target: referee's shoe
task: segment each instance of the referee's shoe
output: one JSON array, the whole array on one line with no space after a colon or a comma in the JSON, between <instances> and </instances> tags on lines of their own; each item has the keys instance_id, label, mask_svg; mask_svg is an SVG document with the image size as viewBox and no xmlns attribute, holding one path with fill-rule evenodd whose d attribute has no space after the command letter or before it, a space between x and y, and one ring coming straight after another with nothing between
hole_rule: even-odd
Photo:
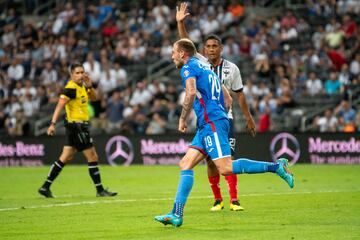
<instances>
[{"instance_id":1,"label":"referee's shoe","mask_svg":"<svg viewBox=\"0 0 360 240\"><path fill-rule=\"evenodd\" d=\"M45 188L43 187L39 189L38 188L38 193L42 195L47 198L54 198L54 195L53 197L52 193L49 188Z\"/></svg>"},{"instance_id":2,"label":"referee's shoe","mask_svg":"<svg viewBox=\"0 0 360 240\"><path fill-rule=\"evenodd\" d=\"M105 189L102 190L97 192L96 196L99 197L109 197L116 196L117 194L117 192L112 192Z\"/></svg>"}]
</instances>

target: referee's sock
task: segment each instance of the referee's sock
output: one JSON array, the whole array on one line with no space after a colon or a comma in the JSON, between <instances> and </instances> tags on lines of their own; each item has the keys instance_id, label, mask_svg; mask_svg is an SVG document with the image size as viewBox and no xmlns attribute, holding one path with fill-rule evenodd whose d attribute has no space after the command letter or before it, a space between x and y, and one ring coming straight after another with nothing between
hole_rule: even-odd
<instances>
[{"instance_id":1,"label":"referee's sock","mask_svg":"<svg viewBox=\"0 0 360 240\"><path fill-rule=\"evenodd\" d=\"M180 173L180 179L176 196L174 206L172 212L175 216L182 217L183 215L183 210L188 197L193 185L194 179L194 175L193 170L182 170Z\"/></svg>"},{"instance_id":2,"label":"referee's sock","mask_svg":"<svg viewBox=\"0 0 360 240\"><path fill-rule=\"evenodd\" d=\"M58 176L62 169L65 165L64 163L59 160L56 160L52 165L48 174L48 176L46 180L42 186L42 188L47 189L49 189L52 183L56 178Z\"/></svg>"},{"instance_id":3,"label":"referee's sock","mask_svg":"<svg viewBox=\"0 0 360 240\"><path fill-rule=\"evenodd\" d=\"M273 172L275 173L279 166L279 164L277 163L263 162L259 161L255 161L243 158L234 161L232 161L233 173L236 174L249 173L247 174L262 173L269 172Z\"/></svg>"},{"instance_id":4,"label":"referee's sock","mask_svg":"<svg viewBox=\"0 0 360 240\"><path fill-rule=\"evenodd\" d=\"M88 165L89 173L91 177L96 188L97 192L100 192L104 190L104 189L101 182L100 172L98 166L98 162L89 162Z\"/></svg>"}]
</instances>

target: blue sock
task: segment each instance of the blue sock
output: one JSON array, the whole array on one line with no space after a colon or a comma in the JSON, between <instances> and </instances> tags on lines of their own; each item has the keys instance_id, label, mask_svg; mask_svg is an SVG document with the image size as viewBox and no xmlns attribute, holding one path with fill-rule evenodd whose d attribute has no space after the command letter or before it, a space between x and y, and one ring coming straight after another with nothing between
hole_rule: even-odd
<instances>
[{"instance_id":1,"label":"blue sock","mask_svg":"<svg viewBox=\"0 0 360 240\"><path fill-rule=\"evenodd\" d=\"M232 161L233 173L235 174L250 173L248 174L256 173L275 172L278 168L279 164L277 163L263 162L259 161L255 161L243 158L234 161Z\"/></svg>"},{"instance_id":2,"label":"blue sock","mask_svg":"<svg viewBox=\"0 0 360 240\"><path fill-rule=\"evenodd\" d=\"M174 214L179 217L183 217L183 210L188 197L193 185L194 179L194 175L193 170L182 170L180 173L180 179L174 205L172 212Z\"/></svg>"}]
</instances>

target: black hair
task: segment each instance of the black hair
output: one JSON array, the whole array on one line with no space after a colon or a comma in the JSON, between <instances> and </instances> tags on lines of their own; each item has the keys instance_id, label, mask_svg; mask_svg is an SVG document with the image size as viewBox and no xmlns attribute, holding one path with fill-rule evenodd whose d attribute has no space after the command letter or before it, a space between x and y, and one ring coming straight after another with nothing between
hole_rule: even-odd
<instances>
[{"instance_id":1,"label":"black hair","mask_svg":"<svg viewBox=\"0 0 360 240\"><path fill-rule=\"evenodd\" d=\"M207 35L204 40L204 44L209 40L214 40L218 41L219 44L222 45L222 41L220 37L219 36L214 34L209 34L211 35Z\"/></svg>"},{"instance_id":2,"label":"black hair","mask_svg":"<svg viewBox=\"0 0 360 240\"><path fill-rule=\"evenodd\" d=\"M71 74L77 67L81 67L84 68L82 64L77 62L72 64L71 63L70 69Z\"/></svg>"}]
</instances>

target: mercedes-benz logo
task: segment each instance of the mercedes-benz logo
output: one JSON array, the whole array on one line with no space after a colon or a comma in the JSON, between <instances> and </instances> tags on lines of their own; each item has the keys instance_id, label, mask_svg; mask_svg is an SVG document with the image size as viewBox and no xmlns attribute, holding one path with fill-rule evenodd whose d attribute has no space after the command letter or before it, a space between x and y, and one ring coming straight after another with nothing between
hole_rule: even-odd
<instances>
[{"instance_id":1,"label":"mercedes-benz logo","mask_svg":"<svg viewBox=\"0 0 360 240\"><path fill-rule=\"evenodd\" d=\"M270 145L270 150L272 158L274 162L278 159L282 157L285 157L289 159L291 165L295 164L299 159L300 155L300 145L296 138L292 135L288 133L280 133L273 138Z\"/></svg>"},{"instance_id":2,"label":"mercedes-benz logo","mask_svg":"<svg viewBox=\"0 0 360 240\"><path fill-rule=\"evenodd\" d=\"M107 159L110 165L115 166L121 163L126 166L130 165L134 158L134 152L133 147L129 139L125 137L119 135L113 137L107 142L105 150Z\"/></svg>"}]
</instances>

